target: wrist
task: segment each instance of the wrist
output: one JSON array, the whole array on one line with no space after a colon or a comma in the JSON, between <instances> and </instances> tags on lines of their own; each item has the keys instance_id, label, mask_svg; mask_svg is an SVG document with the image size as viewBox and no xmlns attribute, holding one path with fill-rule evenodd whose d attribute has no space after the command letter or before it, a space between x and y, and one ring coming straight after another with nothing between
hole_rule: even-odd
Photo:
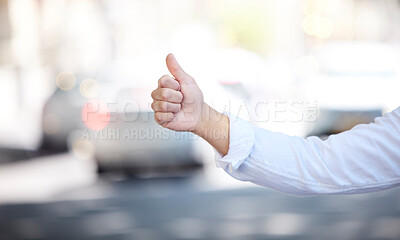
<instances>
[{"instance_id":1,"label":"wrist","mask_svg":"<svg viewBox=\"0 0 400 240\"><path fill-rule=\"evenodd\" d=\"M229 148L229 118L225 115L220 113L209 106L207 104L203 103L200 119L199 120L197 126L193 132L195 134L201 137L209 143L223 156L227 155Z\"/></svg>"},{"instance_id":2,"label":"wrist","mask_svg":"<svg viewBox=\"0 0 400 240\"><path fill-rule=\"evenodd\" d=\"M203 135L201 133L205 131L209 128L210 121L211 121L210 117L210 113L212 110L212 108L207 104L203 102L201 105L201 109L200 114L196 127L192 132L193 133L199 136Z\"/></svg>"},{"instance_id":3,"label":"wrist","mask_svg":"<svg viewBox=\"0 0 400 240\"><path fill-rule=\"evenodd\" d=\"M225 115L217 111L211 107L207 104L203 102L202 107L200 118L198 122L197 126L192 132L197 135L207 140L211 137L214 138L228 138L229 128L229 118Z\"/></svg>"}]
</instances>

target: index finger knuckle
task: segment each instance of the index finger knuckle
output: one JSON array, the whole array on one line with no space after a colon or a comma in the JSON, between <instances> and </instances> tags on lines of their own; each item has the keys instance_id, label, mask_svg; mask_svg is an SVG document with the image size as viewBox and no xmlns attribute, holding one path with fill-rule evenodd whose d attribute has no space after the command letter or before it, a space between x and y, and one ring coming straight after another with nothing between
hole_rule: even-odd
<instances>
[{"instance_id":1,"label":"index finger knuckle","mask_svg":"<svg viewBox=\"0 0 400 240\"><path fill-rule=\"evenodd\" d=\"M160 94L161 99L164 100L168 100L170 96L170 91L167 89L162 89L161 93Z\"/></svg>"}]
</instances>

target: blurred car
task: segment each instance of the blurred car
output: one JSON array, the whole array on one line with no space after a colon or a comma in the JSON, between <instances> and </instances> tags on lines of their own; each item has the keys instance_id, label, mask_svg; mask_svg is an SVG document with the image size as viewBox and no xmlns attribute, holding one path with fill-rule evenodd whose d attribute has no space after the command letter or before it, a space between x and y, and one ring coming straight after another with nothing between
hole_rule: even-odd
<instances>
[{"instance_id":1,"label":"blurred car","mask_svg":"<svg viewBox=\"0 0 400 240\"><path fill-rule=\"evenodd\" d=\"M319 72L316 76L308 80L306 90L310 98L317 99L319 107L324 108L354 110L361 110L382 109L384 110L393 109L398 106L398 94L396 91L400 86L398 79L398 66L400 59L396 52L394 47L388 44L381 44L364 42L344 43L339 42L327 44L316 51L313 55L318 64Z\"/></svg>"},{"instance_id":2,"label":"blurred car","mask_svg":"<svg viewBox=\"0 0 400 240\"><path fill-rule=\"evenodd\" d=\"M359 124L367 124L373 122L375 118L382 115L381 109L361 110L357 111L351 110L322 109L321 109L319 111L319 116L313 125L313 129L308 133L308 136L317 136L322 139L326 139L329 135L343 132L349 130L355 126Z\"/></svg>"},{"instance_id":3,"label":"blurred car","mask_svg":"<svg viewBox=\"0 0 400 240\"><path fill-rule=\"evenodd\" d=\"M180 174L191 170L195 170L202 165L200 156L196 154L195 136L190 133L184 132L176 132L160 127L154 120L154 113L150 111L142 111L144 112L115 113L110 115L112 119L114 114L116 121L110 121L107 126L97 134L97 138L91 130L91 141L96 149L95 154L95 158L98 162L99 172L105 172L110 170L117 171L122 170L131 174L138 175L143 173L158 174L166 173L175 174ZM126 116L128 114L137 120L123 120Z\"/></svg>"},{"instance_id":4,"label":"blurred car","mask_svg":"<svg viewBox=\"0 0 400 240\"><path fill-rule=\"evenodd\" d=\"M43 132L42 149L49 149L61 151L70 150L80 157L87 158L94 158L98 166L98 173L112 172L117 171L136 175L154 173L178 174L193 169L197 169L202 166L202 158L196 153L195 138L191 133L175 132L163 128L155 123L153 112L148 109L139 108L135 101L135 92L143 92L143 89L138 89L107 84L100 86L108 90L105 95L89 99L85 98L82 92L82 82L68 91L57 89L47 102L43 112Z\"/></svg>"},{"instance_id":5,"label":"blurred car","mask_svg":"<svg viewBox=\"0 0 400 240\"><path fill-rule=\"evenodd\" d=\"M400 60L392 46L384 44L369 43L365 42L363 43L335 43L327 44L314 54L315 61L317 61L319 66L319 74L308 81L307 86L308 97L318 99L319 115L318 119L311 126L308 135L316 135L324 138L330 134L339 133L350 129L357 124L373 122L376 117L381 116L383 112L389 111L398 106L398 93L395 92L400 86L397 77L398 72L397 68L397 64Z\"/></svg>"}]
</instances>

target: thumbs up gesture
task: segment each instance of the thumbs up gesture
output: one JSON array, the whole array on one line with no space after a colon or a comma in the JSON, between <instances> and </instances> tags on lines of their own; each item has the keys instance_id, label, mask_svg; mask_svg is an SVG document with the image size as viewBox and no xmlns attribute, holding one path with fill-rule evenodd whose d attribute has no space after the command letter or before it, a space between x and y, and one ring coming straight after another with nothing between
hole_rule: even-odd
<instances>
[{"instance_id":1,"label":"thumbs up gesture","mask_svg":"<svg viewBox=\"0 0 400 240\"><path fill-rule=\"evenodd\" d=\"M167 66L172 76L165 75L160 78L158 82L158 88L151 93L153 99L152 108L155 112L154 117L157 123L166 128L176 131L194 131L199 127L200 119L204 108L203 95L200 89L193 78L185 72L178 63L173 54L168 54L166 61Z\"/></svg>"},{"instance_id":2,"label":"thumbs up gesture","mask_svg":"<svg viewBox=\"0 0 400 240\"><path fill-rule=\"evenodd\" d=\"M218 152L224 156L228 153L229 145L229 120L227 116L218 112L209 106L204 101L203 94L193 78L185 72L180 66L173 55L169 54L166 59L166 63L169 70L173 77L165 75L159 79L157 89L153 91L151 95L153 99L152 108L155 112L154 117L157 123L166 128L176 131L189 131L203 138L215 148ZM217 136L208 133L218 133Z\"/></svg>"}]
</instances>

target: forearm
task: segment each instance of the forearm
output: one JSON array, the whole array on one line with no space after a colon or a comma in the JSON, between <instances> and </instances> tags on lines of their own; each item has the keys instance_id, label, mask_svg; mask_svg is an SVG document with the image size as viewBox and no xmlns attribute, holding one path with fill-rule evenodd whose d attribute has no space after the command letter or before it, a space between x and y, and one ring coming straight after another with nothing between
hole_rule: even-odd
<instances>
[{"instance_id":1,"label":"forearm","mask_svg":"<svg viewBox=\"0 0 400 240\"><path fill-rule=\"evenodd\" d=\"M229 118L225 115L215 110L208 105L204 103L203 104L201 118L197 128L192 132L201 137L205 140L211 145L223 156L227 155L229 148Z\"/></svg>"},{"instance_id":2,"label":"forearm","mask_svg":"<svg viewBox=\"0 0 400 240\"><path fill-rule=\"evenodd\" d=\"M377 118L376 123L360 125L347 132L330 136L327 140L323 141L316 137L303 138L291 136L254 127L251 128L249 123L242 121L230 121L230 147L229 154L222 158L217 157L217 165L221 166L231 175L240 180L248 181L284 192L299 195L332 194L344 194L370 192L400 186L400 157L399 153L400 139L400 129L398 124L400 119L400 107L397 113L393 112L382 118ZM254 140L251 139L254 131Z\"/></svg>"}]
</instances>

